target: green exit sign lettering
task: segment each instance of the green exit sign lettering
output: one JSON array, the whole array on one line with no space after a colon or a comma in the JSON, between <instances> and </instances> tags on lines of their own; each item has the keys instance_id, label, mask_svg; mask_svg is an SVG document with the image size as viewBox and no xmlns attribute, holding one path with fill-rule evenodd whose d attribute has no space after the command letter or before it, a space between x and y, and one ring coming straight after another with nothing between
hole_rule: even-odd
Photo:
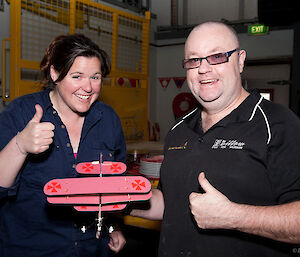
<instances>
[{"instance_id":1,"label":"green exit sign lettering","mask_svg":"<svg viewBox=\"0 0 300 257\"><path fill-rule=\"evenodd\" d=\"M249 25L248 28L248 34L251 35L264 35L268 33L269 29L269 27L262 24L257 24L253 25Z\"/></svg>"}]
</instances>

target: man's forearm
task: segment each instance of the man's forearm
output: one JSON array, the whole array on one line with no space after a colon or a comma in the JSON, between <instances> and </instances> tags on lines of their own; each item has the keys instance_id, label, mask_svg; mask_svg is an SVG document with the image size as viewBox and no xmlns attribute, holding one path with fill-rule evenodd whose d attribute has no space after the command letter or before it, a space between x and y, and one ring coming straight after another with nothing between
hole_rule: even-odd
<instances>
[{"instance_id":1,"label":"man's forearm","mask_svg":"<svg viewBox=\"0 0 300 257\"><path fill-rule=\"evenodd\" d=\"M164 201L163 196L161 191L157 189L153 189L152 192L152 196L150 200L150 208L146 210L138 209L133 209L130 213L131 216L134 216L152 220L162 220L164 209Z\"/></svg>"},{"instance_id":2,"label":"man's forearm","mask_svg":"<svg viewBox=\"0 0 300 257\"><path fill-rule=\"evenodd\" d=\"M256 206L235 204L232 220L232 227L240 231L265 237L283 242L299 244L300 242L300 201L276 206Z\"/></svg>"}]
</instances>

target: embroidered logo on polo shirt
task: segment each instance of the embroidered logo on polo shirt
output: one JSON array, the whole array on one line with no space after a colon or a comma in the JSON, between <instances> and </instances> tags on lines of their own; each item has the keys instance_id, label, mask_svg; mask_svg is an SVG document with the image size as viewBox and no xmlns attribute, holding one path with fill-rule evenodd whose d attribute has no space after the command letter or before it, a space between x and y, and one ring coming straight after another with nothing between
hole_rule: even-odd
<instances>
[{"instance_id":1,"label":"embroidered logo on polo shirt","mask_svg":"<svg viewBox=\"0 0 300 257\"><path fill-rule=\"evenodd\" d=\"M168 147L168 150L182 150L186 149L188 142L187 140L184 144L185 145L180 146L176 146Z\"/></svg>"},{"instance_id":2,"label":"embroidered logo on polo shirt","mask_svg":"<svg viewBox=\"0 0 300 257\"><path fill-rule=\"evenodd\" d=\"M212 149L234 149L239 150L243 149L243 148L245 144L244 142L239 142L236 140L230 140L220 139L216 139L212 147Z\"/></svg>"}]
</instances>

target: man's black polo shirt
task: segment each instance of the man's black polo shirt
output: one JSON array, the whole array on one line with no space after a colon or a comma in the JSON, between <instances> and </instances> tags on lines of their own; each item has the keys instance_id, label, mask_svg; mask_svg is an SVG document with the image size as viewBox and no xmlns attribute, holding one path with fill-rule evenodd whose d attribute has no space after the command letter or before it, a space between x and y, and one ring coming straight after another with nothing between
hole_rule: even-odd
<instances>
[{"instance_id":1,"label":"man's black polo shirt","mask_svg":"<svg viewBox=\"0 0 300 257\"><path fill-rule=\"evenodd\" d=\"M294 201L300 199L300 121L291 111L284 107L261 98L258 92L252 92L248 98L237 108L203 134L201 127L201 110L197 109L177 122L169 132L166 138L165 147L165 157L162 165L160 187L164 195L165 203L165 210L162 228L159 252L160 257L175 257L179 256L200 257L224 257L293 256L298 249L294 246L255 236L231 230L203 230L198 228L189 207L189 196L191 192L203 192L198 183L198 176L201 171L205 172L206 177L213 186L229 198L232 202L254 205L274 205Z\"/></svg>"}]
</instances>

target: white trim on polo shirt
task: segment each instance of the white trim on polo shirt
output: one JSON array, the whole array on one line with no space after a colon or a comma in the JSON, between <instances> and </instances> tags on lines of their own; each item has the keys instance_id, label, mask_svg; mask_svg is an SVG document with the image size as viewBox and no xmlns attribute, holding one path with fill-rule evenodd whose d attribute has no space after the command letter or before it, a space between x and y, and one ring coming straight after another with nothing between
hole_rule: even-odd
<instances>
[{"instance_id":1,"label":"white trim on polo shirt","mask_svg":"<svg viewBox=\"0 0 300 257\"><path fill-rule=\"evenodd\" d=\"M185 118L186 118L195 112L198 108L197 108L193 110L189 113L182 117L180 121L174 125L171 129L172 131L174 129L182 123L183 123Z\"/></svg>"},{"instance_id":2,"label":"white trim on polo shirt","mask_svg":"<svg viewBox=\"0 0 300 257\"><path fill-rule=\"evenodd\" d=\"M258 102L255 106L252 113L250 119L249 117L249 121L253 121L252 120L258 108L260 110L264 118L266 125L268 134L268 138L267 143L268 145L271 139L271 131L270 127L269 122L265 113L261 107L260 104L262 102L263 98L262 95Z\"/></svg>"}]
</instances>

